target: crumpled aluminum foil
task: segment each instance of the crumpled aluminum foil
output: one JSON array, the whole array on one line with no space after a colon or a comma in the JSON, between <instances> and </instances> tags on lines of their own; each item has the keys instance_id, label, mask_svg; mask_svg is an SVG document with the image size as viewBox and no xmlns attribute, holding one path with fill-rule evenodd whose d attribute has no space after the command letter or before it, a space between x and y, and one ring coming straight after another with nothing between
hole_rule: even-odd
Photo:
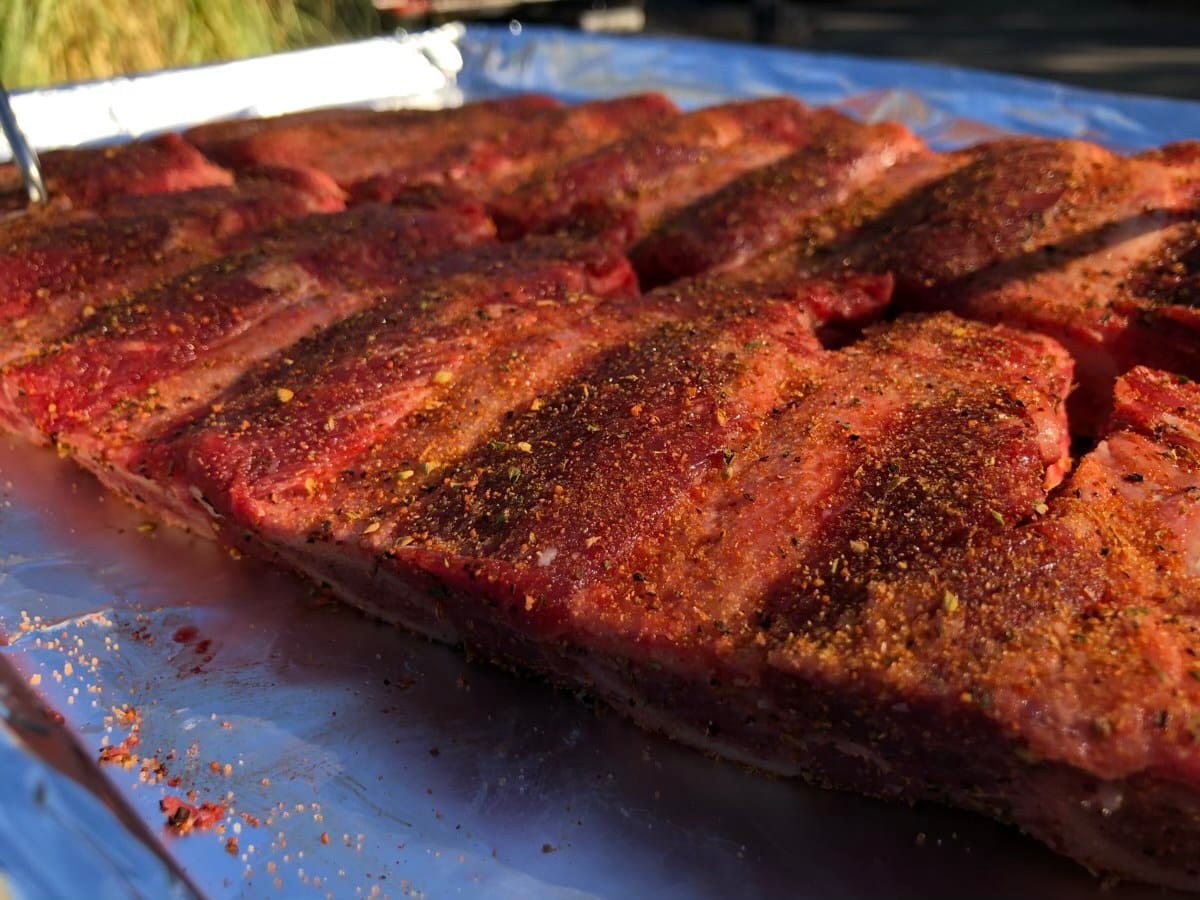
<instances>
[{"instance_id":1,"label":"crumpled aluminum foil","mask_svg":"<svg viewBox=\"0 0 1200 900\"><path fill-rule=\"evenodd\" d=\"M51 453L0 440L0 631L10 642L0 652L62 717L64 729L104 776L186 877L182 879L88 791L59 773L20 739L16 725L0 725L0 896L188 896L194 888L211 896L649 897L780 896L806 898L927 897L1095 897L1098 884L1080 868L1006 828L949 810L900 808L749 773L665 741L537 682L505 674L326 602L293 576L229 556L208 542L152 526ZM572 100L659 88L687 106L786 91L813 103L836 103L865 118L896 118L945 148L1008 131L1083 137L1123 150L1200 135L1200 104L1104 94L980 72L698 41L585 35L557 30L449 26L429 32L240 62L20 94L13 101L27 135L40 148L128 138L223 116L265 114L335 103L441 106L495 93L543 90ZM211 827L176 836L167 826L172 797L211 811ZM1164 897L1161 891L1122 886L1112 898Z\"/></svg>"}]
</instances>

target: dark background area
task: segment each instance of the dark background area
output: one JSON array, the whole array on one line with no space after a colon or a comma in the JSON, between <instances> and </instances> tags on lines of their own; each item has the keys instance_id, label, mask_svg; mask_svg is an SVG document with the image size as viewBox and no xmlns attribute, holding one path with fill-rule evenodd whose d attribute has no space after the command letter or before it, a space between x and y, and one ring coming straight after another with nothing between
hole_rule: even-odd
<instances>
[{"instance_id":1,"label":"dark background area","mask_svg":"<svg viewBox=\"0 0 1200 900\"><path fill-rule=\"evenodd\" d=\"M1200 99L1200 0L1010 0L1001 3L976 0L831 0L822 3L782 0L646 0L646 32L660 34L691 34L748 41L757 36L773 43L810 50L947 63L1046 78L1099 89Z\"/></svg>"}]
</instances>

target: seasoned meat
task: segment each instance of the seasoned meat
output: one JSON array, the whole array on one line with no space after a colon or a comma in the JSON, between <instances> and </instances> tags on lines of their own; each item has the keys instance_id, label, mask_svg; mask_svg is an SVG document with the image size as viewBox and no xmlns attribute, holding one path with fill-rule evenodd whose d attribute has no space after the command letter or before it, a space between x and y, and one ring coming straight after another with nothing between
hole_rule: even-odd
<instances>
[{"instance_id":1,"label":"seasoned meat","mask_svg":"<svg viewBox=\"0 0 1200 900\"><path fill-rule=\"evenodd\" d=\"M830 597L830 614L799 624L791 610L772 620L777 642L770 661L778 676L855 685L855 742L870 749L880 793L946 800L1008 820L1093 868L1192 890L1200 886L1200 798L1197 794L1197 616L1197 498L1200 494L1200 389L1174 376L1138 367L1117 381L1114 417L1103 438L1056 493L1032 509L908 563L848 579L855 587L851 604L840 589ZM834 783L852 784L845 765L831 760L826 777ZM845 697L826 700L831 714L846 717Z\"/></svg>"},{"instance_id":2,"label":"seasoned meat","mask_svg":"<svg viewBox=\"0 0 1200 900\"><path fill-rule=\"evenodd\" d=\"M454 141L436 141L411 150L386 171L357 182L349 188L354 201L389 200L413 184L449 184L478 197L491 197L512 189L541 171L553 169L633 132L655 129L676 115L675 107L660 94L643 94L603 101L591 102L512 119L505 127L491 131L464 133Z\"/></svg>"},{"instance_id":3,"label":"seasoned meat","mask_svg":"<svg viewBox=\"0 0 1200 900\"><path fill-rule=\"evenodd\" d=\"M1195 214L1200 165L1184 145L1138 158L1124 158L1084 142L1013 138L980 147L969 164L907 196L829 254L837 265L894 273L898 306L909 309L949 309L968 317L1017 325L1055 337L1074 354L1081 387L1072 398L1075 429L1095 435L1104 422L1115 376L1140 363L1200 377L1192 277L1197 245Z\"/></svg>"},{"instance_id":4,"label":"seasoned meat","mask_svg":"<svg viewBox=\"0 0 1200 900\"><path fill-rule=\"evenodd\" d=\"M250 234L311 213L342 210L342 193L327 179L308 177L294 170L262 169L233 185L198 188L177 193L126 196L107 204L103 215L45 217L40 228L9 232L0 237L0 360L7 361L39 351L45 342L68 332L82 313L95 317L111 302L168 279L222 253Z\"/></svg>"},{"instance_id":5,"label":"seasoned meat","mask_svg":"<svg viewBox=\"0 0 1200 900\"><path fill-rule=\"evenodd\" d=\"M813 112L808 137L801 148L775 163L748 172L717 191L675 211L631 249L631 257L645 286L651 287L683 277L732 269L797 237L817 216L839 207L908 156L928 153L920 139L895 122L864 126L830 109Z\"/></svg>"},{"instance_id":6,"label":"seasoned meat","mask_svg":"<svg viewBox=\"0 0 1200 900\"><path fill-rule=\"evenodd\" d=\"M241 527L252 528L268 506L278 515L297 497L309 505L318 485L334 485L360 456L377 461L381 442L398 430L423 446L408 463L409 477L430 474L447 442L471 442L508 411L508 404L562 375L579 358L595 352L587 314L605 297L629 297L636 287L628 261L615 253L557 238L533 239L445 256L439 273L413 277L412 284L307 340L261 371L252 371L217 399L209 414L171 428L128 463L140 478L173 492L188 517L220 509ZM382 472L386 483L397 482L397 469Z\"/></svg>"},{"instance_id":7,"label":"seasoned meat","mask_svg":"<svg viewBox=\"0 0 1200 900\"><path fill-rule=\"evenodd\" d=\"M61 210L97 207L112 199L130 195L167 193L195 188L231 184L232 175L207 159L190 144L177 135L167 134L157 138L113 147L48 151L40 155L44 180L53 206ZM13 163L0 166L0 216L23 210L28 202L18 171Z\"/></svg>"},{"instance_id":8,"label":"seasoned meat","mask_svg":"<svg viewBox=\"0 0 1200 900\"><path fill-rule=\"evenodd\" d=\"M1200 891L1200 487L1200 394L1196 332L1200 144L1179 143L1127 158L1083 142L1011 138L938 154L896 125L864 125L778 97L679 114L651 95L570 107L525 95L442 113L334 111L198 127L189 138L239 175L236 184L179 138L50 157L62 203L0 222L0 424L58 447L116 490L167 519L289 565L380 617L605 700L648 727L767 770L901 800L944 801L1010 822L1095 869ZM652 289L639 288L626 246Z\"/></svg>"},{"instance_id":9,"label":"seasoned meat","mask_svg":"<svg viewBox=\"0 0 1200 900\"><path fill-rule=\"evenodd\" d=\"M187 137L213 158L236 169L266 163L323 171L349 190L357 201L389 200L406 186L425 183L460 183L473 191L486 192L514 184L540 167L562 161L606 143L635 128L651 127L674 113L674 106L659 94L648 94L565 107L544 96L526 95L480 102L452 110L375 112L364 110L327 110L262 120L243 120L206 125L187 131Z\"/></svg>"},{"instance_id":10,"label":"seasoned meat","mask_svg":"<svg viewBox=\"0 0 1200 900\"><path fill-rule=\"evenodd\" d=\"M807 140L811 112L796 100L771 98L706 108L665 121L654 128L643 130L540 174L492 204L492 212L502 237L565 230L578 234L609 237L624 245L634 241L667 213L717 189L748 170L774 162Z\"/></svg>"},{"instance_id":11,"label":"seasoned meat","mask_svg":"<svg viewBox=\"0 0 1200 900\"><path fill-rule=\"evenodd\" d=\"M688 290L634 298L620 272L600 251L580 249L573 255L603 277L583 271L566 279L550 268L547 283L528 259L520 258L517 272L452 278L377 306L321 334L304 348L301 368L282 367L238 386L223 399L220 413L203 418L149 451L148 477L176 481L177 494L205 497L202 506L272 540L307 546L313 533L331 545L358 537L365 516L401 510L421 491L439 482L450 465L482 443L511 416L543 408L553 390L611 352L631 354L634 340L654 340L654 358L669 358L674 341L703 342L704 333L692 334L694 317L741 309L755 299L770 297L790 345L816 349L813 322L883 305L891 287L886 280L866 279L843 288L794 280L753 291L712 281ZM279 390L296 383L303 385L286 411L275 401ZM525 451L517 440L508 451L518 466ZM545 246L546 239L533 238L524 243ZM656 422L650 411L643 422Z\"/></svg>"},{"instance_id":12,"label":"seasoned meat","mask_svg":"<svg viewBox=\"0 0 1200 900\"><path fill-rule=\"evenodd\" d=\"M492 240L491 222L479 212L467 217L457 211L410 210L375 204L344 212L290 221L261 236L248 250L183 273L109 305L100 316L85 317L74 330L48 346L40 356L5 370L0 377L0 414L28 434L57 440L98 465L123 443L142 435L157 422L200 408L250 364L369 304L402 279L438 269L440 254Z\"/></svg>"}]
</instances>

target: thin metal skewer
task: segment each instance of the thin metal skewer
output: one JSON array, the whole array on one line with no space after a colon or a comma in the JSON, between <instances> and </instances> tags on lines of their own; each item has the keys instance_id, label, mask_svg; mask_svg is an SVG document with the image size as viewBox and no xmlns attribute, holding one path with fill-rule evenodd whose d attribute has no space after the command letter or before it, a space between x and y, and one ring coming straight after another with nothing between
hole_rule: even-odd
<instances>
[{"instance_id":1,"label":"thin metal skewer","mask_svg":"<svg viewBox=\"0 0 1200 900\"><path fill-rule=\"evenodd\" d=\"M20 171L31 204L47 203L48 195L42 176L40 163L36 152L28 142L19 127L11 107L6 89L0 81L0 128L3 132L12 151L13 157Z\"/></svg>"}]
</instances>

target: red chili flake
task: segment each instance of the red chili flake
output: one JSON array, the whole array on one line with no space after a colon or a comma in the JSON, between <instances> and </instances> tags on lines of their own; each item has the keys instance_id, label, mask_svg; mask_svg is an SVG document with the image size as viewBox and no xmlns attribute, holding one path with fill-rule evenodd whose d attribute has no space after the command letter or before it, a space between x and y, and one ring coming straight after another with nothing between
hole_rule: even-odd
<instances>
[{"instance_id":1,"label":"red chili flake","mask_svg":"<svg viewBox=\"0 0 1200 900\"><path fill-rule=\"evenodd\" d=\"M198 631L196 626L183 626L177 629L172 636L172 640L178 643L187 643L197 636Z\"/></svg>"},{"instance_id":2,"label":"red chili flake","mask_svg":"<svg viewBox=\"0 0 1200 900\"><path fill-rule=\"evenodd\" d=\"M160 802L160 809L167 817L166 826L177 834L185 834L195 829L206 830L221 820L225 813L225 804L205 802L198 807L175 796L167 795ZM189 791L189 799L193 799Z\"/></svg>"}]
</instances>

